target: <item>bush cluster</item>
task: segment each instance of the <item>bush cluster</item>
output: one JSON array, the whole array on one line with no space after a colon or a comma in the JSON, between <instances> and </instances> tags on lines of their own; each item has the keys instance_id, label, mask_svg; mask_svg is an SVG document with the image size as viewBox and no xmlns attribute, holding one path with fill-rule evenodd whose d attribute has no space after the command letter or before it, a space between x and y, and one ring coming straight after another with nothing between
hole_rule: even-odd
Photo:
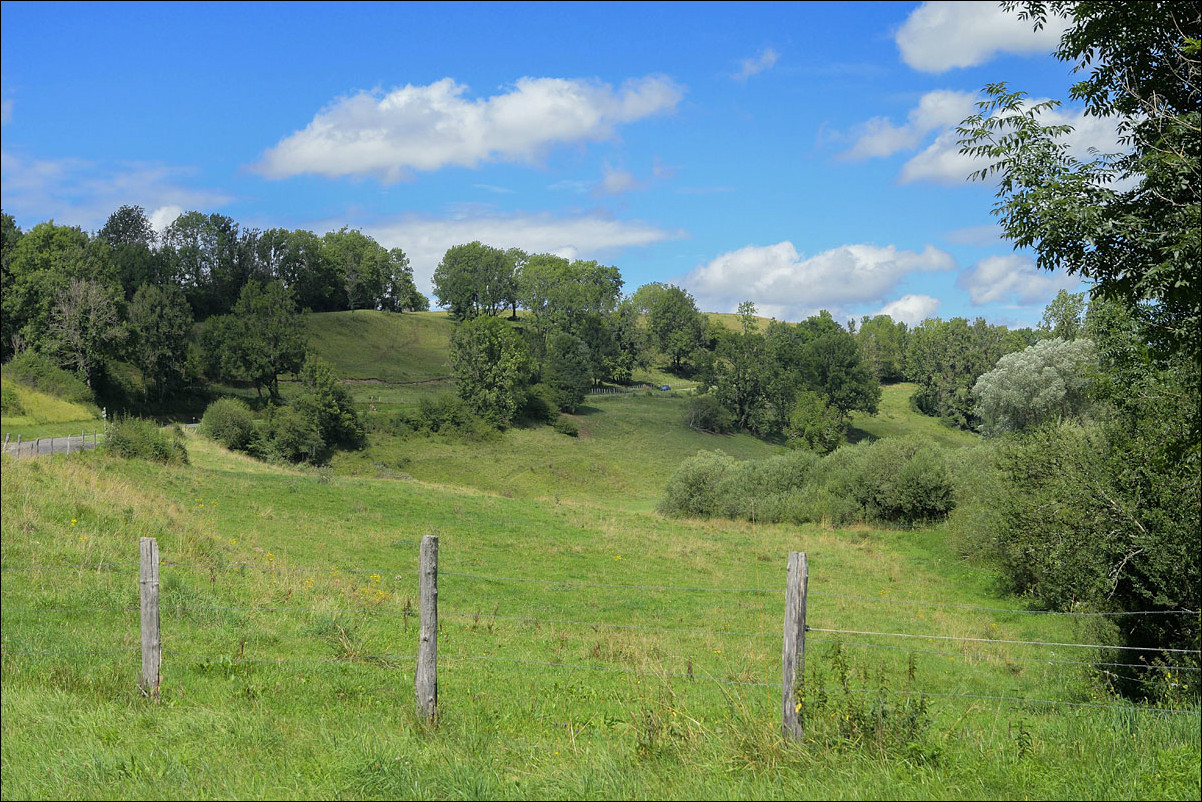
<instances>
[{"instance_id":1,"label":"bush cluster","mask_svg":"<svg viewBox=\"0 0 1202 802\"><path fill-rule=\"evenodd\" d=\"M109 424L106 434L105 447L108 453L127 459L139 459L168 464L188 464L188 455L183 440L183 432L177 425L165 431L152 420L118 417Z\"/></svg>"},{"instance_id":2,"label":"bush cluster","mask_svg":"<svg viewBox=\"0 0 1202 802\"><path fill-rule=\"evenodd\" d=\"M832 525L868 522L915 524L944 517L956 506L953 478L940 449L932 442L917 438L898 438L843 447L823 458L803 448L757 461L739 461L720 451L702 452L684 461L668 482L658 511L673 517L716 517L790 523L823 522Z\"/></svg>"},{"instance_id":3,"label":"bush cluster","mask_svg":"<svg viewBox=\"0 0 1202 802\"><path fill-rule=\"evenodd\" d=\"M25 413L16 390L12 386L5 385L0 392L0 412L6 415L21 415Z\"/></svg>"},{"instance_id":4,"label":"bush cluster","mask_svg":"<svg viewBox=\"0 0 1202 802\"><path fill-rule=\"evenodd\" d=\"M253 415L246 403L238 399L226 398L212 402L204 413L200 425L201 433L228 449L244 451L248 449L255 435L255 427Z\"/></svg>"},{"instance_id":5,"label":"bush cluster","mask_svg":"<svg viewBox=\"0 0 1202 802\"><path fill-rule=\"evenodd\" d=\"M270 405L261 424L256 426L249 407L238 399L219 399L208 406L201 423L201 431L225 447L246 452L269 461L326 463L335 448L355 449L363 446L366 438L364 426L348 392L338 381L329 365L311 356L305 362L299 375L302 388L289 406Z\"/></svg>"},{"instance_id":6,"label":"bush cluster","mask_svg":"<svg viewBox=\"0 0 1202 802\"><path fill-rule=\"evenodd\" d=\"M391 429L394 434L403 436L409 434L446 435L475 440L483 439L496 433L494 427L476 415L465 401L450 392L437 395L420 397L417 409L404 410L396 414L391 423Z\"/></svg>"},{"instance_id":7,"label":"bush cluster","mask_svg":"<svg viewBox=\"0 0 1202 802\"><path fill-rule=\"evenodd\" d=\"M75 403L90 405L94 403L93 394L85 382L72 373L60 367L47 357L32 350L25 350L13 357L4 367L5 374L10 378L50 395Z\"/></svg>"}]
</instances>

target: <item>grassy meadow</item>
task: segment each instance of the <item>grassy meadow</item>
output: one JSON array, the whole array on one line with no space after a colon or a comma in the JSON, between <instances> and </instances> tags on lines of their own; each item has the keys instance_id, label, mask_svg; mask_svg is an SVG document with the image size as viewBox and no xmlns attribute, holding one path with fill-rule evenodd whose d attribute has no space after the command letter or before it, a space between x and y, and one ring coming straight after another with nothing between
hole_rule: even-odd
<instances>
[{"instance_id":1,"label":"grassy meadow","mask_svg":"<svg viewBox=\"0 0 1202 802\"><path fill-rule=\"evenodd\" d=\"M918 530L800 527L662 518L653 508L676 463L703 448L756 459L780 448L748 437L700 435L682 424L684 397L657 392L591 398L576 417L580 437L522 427L485 440L371 435L369 446L320 469L277 467L224 451L194 432L188 434L189 465L162 466L90 453L21 462L2 457L0 614L3 624L0 796L6 799L54 798L635 799L1196 799L1202 794L1199 716L1162 701L1141 707L1113 696L1093 662L1138 663L1138 655L1065 645L1106 643L1112 635L1100 619L1034 614L1019 600L1000 595L992 573L964 561L954 547L956 520ZM803 743L781 738L781 638L786 560L789 551L806 551L810 565ZM414 714L418 545L426 534L439 536L439 720L432 728ZM163 662L160 698L144 699L136 684L139 669L138 538L158 539ZM933 423L909 413L905 387L887 388L880 416L853 422L864 437L887 437ZM394 380L378 384L377 416L411 403L422 387ZM433 375L433 356L388 371L359 355L359 378ZM947 429L949 446L975 443Z\"/></svg>"}]
</instances>

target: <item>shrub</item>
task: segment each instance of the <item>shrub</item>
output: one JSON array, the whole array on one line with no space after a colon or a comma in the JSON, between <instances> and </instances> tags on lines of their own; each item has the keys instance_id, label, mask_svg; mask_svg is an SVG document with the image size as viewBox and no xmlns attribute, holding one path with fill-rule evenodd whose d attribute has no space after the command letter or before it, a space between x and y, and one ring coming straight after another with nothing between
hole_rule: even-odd
<instances>
[{"instance_id":1,"label":"shrub","mask_svg":"<svg viewBox=\"0 0 1202 802\"><path fill-rule=\"evenodd\" d=\"M664 497L658 506L659 513L675 517L689 516L708 517L718 514L718 487L727 474L736 469L737 461L721 451L703 451L690 458L686 459L668 481Z\"/></svg>"},{"instance_id":2,"label":"shrub","mask_svg":"<svg viewBox=\"0 0 1202 802\"><path fill-rule=\"evenodd\" d=\"M298 411L314 420L323 442L328 446L356 449L365 446L365 429L346 387L339 382L331 366L322 360L311 355L306 358L299 377L305 389L294 401L293 405Z\"/></svg>"},{"instance_id":3,"label":"shrub","mask_svg":"<svg viewBox=\"0 0 1202 802\"><path fill-rule=\"evenodd\" d=\"M573 437L578 437L579 433L579 429L576 423L569 418L563 417L559 417L552 425L555 431Z\"/></svg>"},{"instance_id":4,"label":"shrub","mask_svg":"<svg viewBox=\"0 0 1202 802\"><path fill-rule=\"evenodd\" d=\"M108 427L105 439L105 447L107 452L125 459L140 459L163 463L188 464L188 455L183 440L183 432L178 426L172 427L169 431L165 431L152 421L138 418L115 418Z\"/></svg>"},{"instance_id":5,"label":"shrub","mask_svg":"<svg viewBox=\"0 0 1202 802\"><path fill-rule=\"evenodd\" d=\"M818 457L811 452L799 450L761 460L739 463L719 481L716 491L717 514L735 518L744 518L761 521L776 521L789 520L787 511L795 507L797 498L785 499L805 487L811 470L818 461Z\"/></svg>"},{"instance_id":6,"label":"shrub","mask_svg":"<svg viewBox=\"0 0 1202 802\"><path fill-rule=\"evenodd\" d=\"M543 383L538 383L526 389L526 396L520 412L520 418L530 423L548 423L553 424L559 417L557 398L554 389Z\"/></svg>"},{"instance_id":7,"label":"shrub","mask_svg":"<svg viewBox=\"0 0 1202 802\"><path fill-rule=\"evenodd\" d=\"M686 407L685 422L690 428L715 434L721 434L728 433L734 430L734 418L731 412L724 407L714 395L708 394L703 394L691 397Z\"/></svg>"},{"instance_id":8,"label":"shrub","mask_svg":"<svg viewBox=\"0 0 1202 802\"><path fill-rule=\"evenodd\" d=\"M944 517L954 506L954 490L951 476L939 448L929 441L919 438L906 437L881 440L866 446L851 490L862 508L866 519L905 523L914 523Z\"/></svg>"},{"instance_id":9,"label":"shrub","mask_svg":"<svg viewBox=\"0 0 1202 802\"><path fill-rule=\"evenodd\" d=\"M416 433L449 435L475 439L483 439L495 434L495 429L476 415L463 400L452 394L445 393L434 396L424 396L419 399L417 410L399 412L392 421L393 430L399 434Z\"/></svg>"},{"instance_id":10,"label":"shrub","mask_svg":"<svg viewBox=\"0 0 1202 802\"><path fill-rule=\"evenodd\" d=\"M246 450L250 445L254 435L254 422L252 412L244 402L238 399L222 398L209 405L202 418L200 428L201 432L226 448L234 450Z\"/></svg>"},{"instance_id":11,"label":"shrub","mask_svg":"<svg viewBox=\"0 0 1202 802\"><path fill-rule=\"evenodd\" d=\"M26 350L17 355L4 366L4 370L8 377L35 388L43 392L71 402L92 405L94 401L92 392L84 382L72 373L60 367L46 356L31 350Z\"/></svg>"},{"instance_id":12,"label":"shrub","mask_svg":"<svg viewBox=\"0 0 1202 802\"><path fill-rule=\"evenodd\" d=\"M285 461L293 463L307 462L320 463L328 456L326 444L321 437L316 420L293 407L270 407L266 422L259 432L253 447L258 456L269 461Z\"/></svg>"},{"instance_id":13,"label":"shrub","mask_svg":"<svg viewBox=\"0 0 1202 802\"><path fill-rule=\"evenodd\" d=\"M739 462L720 452L703 452L683 462L670 479L658 511L669 516L720 516L768 522L823 522L837 527L859 521L914 523L944 516L954 507L955 493L951 474L938 447L926 440L904 438L841 448L824 458L802 449L758 461Z\"/></svg>"},{"instance_id":14,"label":"shrub","mask_svg":"<svg viewBox=\"0 0 1202 802\"><path fill-rule=\"evenodd\" d=\"M0 392L0 413L7 415L21 415L25 413L16 390L12 386L5 385Z\"/></svg>"},{"instance_id":15,"label":"shrub","mask_svg":"<svg viewBox=\"0 0 1202 802\"><path fill-rule=\"evenodd\" d=\"M799 393L792 409L786 431L791 445L807 448L820 454L830 453L844 441L847 427L847 420L819 394L812 391L806 390Z\"/></svg>"}]
</instances>

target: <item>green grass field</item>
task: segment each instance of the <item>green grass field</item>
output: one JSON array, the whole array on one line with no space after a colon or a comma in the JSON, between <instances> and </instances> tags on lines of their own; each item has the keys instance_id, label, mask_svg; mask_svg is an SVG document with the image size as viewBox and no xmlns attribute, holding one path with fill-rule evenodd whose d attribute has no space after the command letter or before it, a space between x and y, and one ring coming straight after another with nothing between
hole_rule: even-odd
<instances>
[{"instance_id":1,"label":"green grass field","mask_svg":"<svg viewBox=\"0 0 1202 802\"><path fill-rule=\"evenodd\" d=\"M22 411L17 414L4 414L0 419L0 438L7 433L14 441L18 434L26 438L73 435L86 432L90 434L103 428L99 411L92 407L60 399L4 377L0 379L0 385L15 394Z\"/></svg>"},{"instance_id":2,"label":"green grass field","mask_svg":"<svg viewBox=\"0 0 1202 802\"><path fill-rule=\"evenodd\" d=\"M0 615L2 619L0 794L4 799L81 798L610 799L1198 799L1202 758L1197 711L1133 703L1113 696L1093 662L1138 663L1138 655L1065 645L1106 643L1112 635L1099 619L1034 614L999 591L992 572L964 561L954 547L957 520L919 530L769 526L734 521L665 519L651 511L676 463L700 449L720 448L740 458L763 457L778 448L744 436L716 437L691 431L681 421L684 398L659 392L591 399L575 418L582 436L519 428L485 441L373 436L370 446L320 470L272 466L222 450L196 433L188 435L189 465L164 467L92 453L34 461L1 458ZM788 552L806 551L810 565L803 743L786 742L780 735L783 590ZM414 714L418 545L427 534L439 537L439 721L431 728ZM138 538L155 537L159 545L163 667L160 699L139 693ZM930 423L909 413L904 386L887 388L880 418L854 422L868 436L895 436ZM410 404L413 385L386 384L390 405ZM967 433L947 446L977 442Z\"/></svg>"}]
</instances>

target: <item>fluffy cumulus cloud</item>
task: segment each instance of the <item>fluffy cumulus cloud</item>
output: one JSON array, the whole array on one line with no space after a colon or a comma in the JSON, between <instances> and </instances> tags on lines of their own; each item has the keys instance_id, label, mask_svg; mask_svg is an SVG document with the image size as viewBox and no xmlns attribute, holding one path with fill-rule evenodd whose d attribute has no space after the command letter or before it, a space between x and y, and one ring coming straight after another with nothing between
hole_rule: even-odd
<instances>
[{"instance_id":1,"label":"fluffy cumulus cloud","mask_svg":"<svg viewBox=\"0 0 1202 802\"><path fill-rule=\"evenodd\" d=\"M883 117L874 118L863 124L855 135L855 144L843 154L845 158L855 160L879 157L886 157L898 152L917 149L931 132L952 129L975 111L975 104L980 96L975 92L961 92L946 90L929 92L921 98L918 105L909 112L907 122L902 125L893 125L891 121Z\"/></svg>"},{"instance_id":2,"label":"fluffy cumulus cloud","mask_svg":"<svg viewBox=\"0 0 1202 802\"><path fill-rule=\"evenodd\" d=\"M977 94L940 90L924 94L903 125L894 125L888 118L873 118L852 132L854 143L841 157L852 160L887 157L899 152L919 151L905 162L898 176L899 183L929 182L951 186L963 184L973 172L987 166L988 161L961 153L956 126L975 111ZM1072 155L1083 161L1091 159L1091 148L1103 153L1113 153L1125 150L1119 139L1116 119L1087 116L1084 111L1058 108L1042 112L1040 119L1044 125L1067 125L1073 129L1060 140L1067 144ZM1032 99L1029 103L1040 103L1041 99Z\"/></svg>"},{"instance_id":3,"label":"fluffy cumulus cloud","mask_svg":"<svg viewBox=\"0 0 1202 802\"><path fill-rule=\"evenodd\" d=\"M640 221L617 220L598 214L562 217L545 214L470 214L449 219L413 216L362 226L362 230L388 248L399 247L409 256L419 288L428 294L433 273L448 247L477 240L489 245L502 248L518 247L529 253L551 253L568 258L604 259L629 248L644 247L686 236L682 231L665 229ZM335 230L345 223L328 222L313 230Z\"/></svg>"},{"instance_id":4,"label":"fluffy cumulus cloud","mask_svg":"<svg viewBox=\"0 0 1202 802\"><path fill-rule=\"evenodd\" d=\"M907 275L917 272L953 270L956 265L952 256L930 245L920 251L898 249L894 246L846 245L811 256L800 254L791 242L785 241L774 245L747 247L723 254L685 276L680 283L694 295L702 308L714 311L735 311L740 301L751 300L765 313L788 319L801 319L821 309L842 312L847 306L881 303Z\"/></svg>"},{"instance_id":5,"label":"fluffy cumulus cloud","mask_svg":"<svg viewBox=\"0 0 1202 802\"><path fill-rule=\"evenodd\" d=\"M756 58L743 59L740 63L740 70L731 76L735 81L743 82L755 75L770 69L775 65L779 58L779 53L770 47L764 49Z\"/></svg>"},{"instance_id":6,"label":"fluffy cumulus cloud","mask_svg":"<svg viewBox=\"0 0 1202 802\"><path fill-rule=\"evenodd\" d=\"M1080 285L1080 279L1063 273L1040 270L1029 256L1017 254L984 258L971 269L961 274L957 280L957 286L968 292L972 305L999 304L1014 307L1021 307L1045 304L1053 298L1060 289L1077 291Z\"/></svg>"},{"instance_id":7,"label":"fluffy cumulus cloud","mask_svg":"<svg viewBox=\"0 0 1202 802\"><path fill-rule=\"evenodd\" d=\"M1054 14L1040 31L1034 31L1031 21L1018 19L1017 12L1003 12L999 3L990 1L974 2L953 1L949 2L927 2L915 9L897 32L895 38L902 60L913 69L933 73L983 64L999 53L1030 54L1047 54L1053 52L1068 23Z\"/></svg>"},{"instance_id":8,"label":"fluffy cumulus cloud","mask_svg":"<svg viewBox=\"0 0 1202 802\"><path fill-rule=\"evenodd\" d=\"M223 192L189 186L194 170L155 163L129 163L113 166L73 158L35 159L5 150L0 152L0 169L4 173L4 211L35 221L52 219L59 224L76 225L88 230L99 229L114 211L124 205L140 205L150 213L173 208L209 209L230 202L230 196Z\"/></svg>"},{"instance_id":9,"label":"fluffy cumulus cloud","mask_svg":"<svg viewBox=\"0 0 1202 802\"><path fill-rule=\"evenodd\" d=\"M906 294L900 298L888 303L875 313L887 315L896 322L903 322L910 326L915 326L927 318L934 317L941 302L932 296L917 294Z\"/></svg>"},{"instance_id":10,"label":"fluffy cumulus cloud","mask_svg":"<svg viewBox=\"0 0 1202 802\"><path fill-rule=\"evenodd\" d=\"M449 166L473 167L488 161L535 161L555 145L611 139L617 127L653 115L671 112L683 97L683 88L663 75L627 81L618 90L605 83L555 78L522 78L507 92L486 98L468 98L468 87L446 78L426 86L408 85L388 91L361 92L337 100L319 112L305 128L286 137L265 153L254 169L268 178L277 179L307 173L330 177L371 176L392 183L415 171L432 171Z\"/></svg>"}]
</instances>

